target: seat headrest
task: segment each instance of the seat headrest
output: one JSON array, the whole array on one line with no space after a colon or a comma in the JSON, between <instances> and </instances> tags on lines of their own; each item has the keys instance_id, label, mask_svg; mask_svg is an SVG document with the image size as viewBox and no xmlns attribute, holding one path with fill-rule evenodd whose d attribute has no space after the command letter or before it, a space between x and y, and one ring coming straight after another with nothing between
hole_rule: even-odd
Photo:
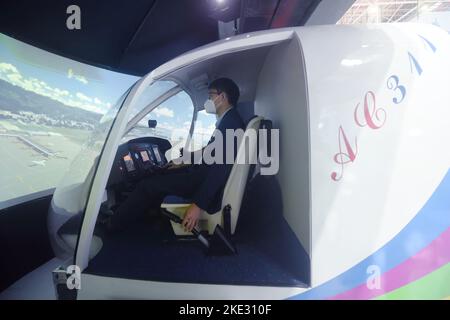
<instances>
[{"instance_id":1,"label":"seat headrest","mask_svg":"<svg viewBox=\"0 0 450 320\"><path fill-rule=\"evenodd\" d=\"M260 129L268 129L268 130L272 129L273 125L271 120L267 119L262 119L260 123Z\"/></svg>"},{"instance_id":2,"label":"seat headrest","mask_svg":"<svg viewBox=\"0 0 450 320\"><path fill-rule=\"evenodd\" d=\"M272 129L273 123L272 125L272 120L268 119L264 119L264 117L256 115L254 115L248 120L246 124L246 128L249 128L256 120L260 121L260 125L259 128L262 129Z\"/></svg>"},{"instance_id":3,"label":"seat headrest","mask_svg":"<svg viewBox=\"0 0 450 320\"><path fill-rule=\"evenodd\" d=\"M259 117L256 115L255 115L253 116L245 123L246 127L247 128L251 122L253 120Z\"/></svg>"},{"instance_id":4,"label":"seat headrest","mask_svg":"<svg viewBox=\"0 0 450 320\"><path fill-rule=\"evenodd\" d=\"M272 155L271 150L271 136L273 125L272 121L268 119L262 119L260 123L259 129L266 130L267 132L267 139L263 145L260 144L259 139L258 141L258 145L257 149L258 155L261 151L260 148L266 149L266 155L270 156ZM263 167L267 167L271 164L259 164ZM257 136L260 138L262 137Z\"/></svg>"},{"instance_id":5,"label":"seat headrest","mask_svg":"<svg viewBox=\"0 0 450 320\"><path fill-rule=\"evenodd\" d=\"M256 122L262 121L264 118L260 116L254 116L247 122L246 126L246 130L250 128L255 126ZM257 129L259 128L254 128Z\"/></svg>"}]
</instances>

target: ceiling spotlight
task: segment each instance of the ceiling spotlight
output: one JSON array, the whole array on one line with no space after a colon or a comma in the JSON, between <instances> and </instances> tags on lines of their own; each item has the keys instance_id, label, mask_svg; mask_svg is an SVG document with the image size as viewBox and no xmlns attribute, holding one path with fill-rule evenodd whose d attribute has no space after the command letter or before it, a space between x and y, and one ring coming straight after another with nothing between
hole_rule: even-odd
<instances>
[{"instance_id":1,"label":"ceiling spotlight","mask_svg":"<svg viewBox=\"0 0 450 320\"><path fill-rule=\"evenodd\" d=\"M208 13L209 16L219 21L228 22L239 18L240 14L241 0L207 0L209 12Z\"/></svg>"}]
</instances>

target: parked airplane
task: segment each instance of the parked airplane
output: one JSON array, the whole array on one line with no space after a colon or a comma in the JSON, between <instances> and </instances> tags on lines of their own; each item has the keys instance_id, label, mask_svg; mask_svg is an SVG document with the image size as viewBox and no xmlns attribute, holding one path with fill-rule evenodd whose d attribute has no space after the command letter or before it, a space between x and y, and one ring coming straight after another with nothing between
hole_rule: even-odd
<instances>
[{"instance_id":1,"label":"parked airplane","mask_svg":"<svg viewBox=\"0 0 450 320\"><path fill-rule=\"evenodd\" d=\"M46 161L45 159L43 160L36 160L30 161L33 163L29 166L44 166L46 165Z\"/></svg>"}]
</instances>

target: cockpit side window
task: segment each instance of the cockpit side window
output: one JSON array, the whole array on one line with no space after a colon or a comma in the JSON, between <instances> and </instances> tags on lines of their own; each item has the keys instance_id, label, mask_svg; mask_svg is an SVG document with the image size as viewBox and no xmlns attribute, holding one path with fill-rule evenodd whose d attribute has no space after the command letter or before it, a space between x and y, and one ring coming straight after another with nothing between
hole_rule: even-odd
<instances>
[{"instance_id":1,"label":"cockpit side window","mask_svg":"<svg viewBox=\"0 0 450 320\"><path fill-rule=\"evenodd\" d=\"M188 151L194 151L206 146L213 133L215 129L215 126L217 119L215 115L206 113L206 110L202 110L197 113L197 115L191 141L188 146Z\"/></svg>"}]
</instances>

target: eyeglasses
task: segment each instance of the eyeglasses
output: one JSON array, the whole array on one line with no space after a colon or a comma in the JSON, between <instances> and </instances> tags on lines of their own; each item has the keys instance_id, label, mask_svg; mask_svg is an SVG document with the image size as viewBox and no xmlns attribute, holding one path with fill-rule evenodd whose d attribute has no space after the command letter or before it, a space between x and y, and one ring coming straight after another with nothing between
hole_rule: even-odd
<instances>
[{"instance_id":1,"label":"eyeglasses","mask_svg":"<svg viewBox=\"0 0 450 320\"><path fill-rule=\"evenodd\" d=\"M209 91L208 93L208 97L211 98L212 98L213 95L218 95L222 93L219 91Z\"/></svg>"}]
</instances>

